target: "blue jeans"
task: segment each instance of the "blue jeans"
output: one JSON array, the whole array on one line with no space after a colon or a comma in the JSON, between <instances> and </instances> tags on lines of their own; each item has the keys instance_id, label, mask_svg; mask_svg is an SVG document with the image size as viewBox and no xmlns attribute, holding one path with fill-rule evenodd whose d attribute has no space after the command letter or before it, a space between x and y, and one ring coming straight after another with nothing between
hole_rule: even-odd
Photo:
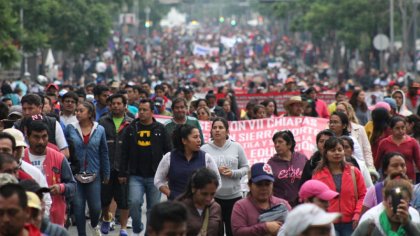
<instances>
[{"instance_id":1,"label":"blue jeans","mask_svg":"<svg viewBox=\"0 0 420 236\"><path fill-rule=\"evenodd\" d=\"M128 202L130 210L130 215L132 218L133 233L140 233L144 228L141 218L142 214L142 210L141 210L144 200L144 194L146 194L147 208L147 212L146 214L148 219L151 208L156 204L160 202L161 194L159 190L154 186L154 177L148 178L144 178L140 176L129 176L129 198Z\"/></svg>"},{"instance_id":2,"label":"blue jeans","mask_svg":"<svg viewBox=\"0 0 420 236\"><path fill-rule=\"evenodd\" d=\"M92 227L96 227L98 225L101 211L101 181L98 176L93 182L86 184L80 183L76 180L76 194L73 201L74 212L75 216L78 233L79 236L86 236L86 227L85 210L86 200L88 205L91 224Z\"/></svg>"},{"instance_id":3,"label":"blue jeans","mask_svg":"<svg viewBox=\"0 0 420 236\"><path fill-rule=\"evenodd\" d=\"M336 236L351 236L353 232L352 223L336 223L338 224L334 224L334 225Z\"/></svg>"}]
</instances>

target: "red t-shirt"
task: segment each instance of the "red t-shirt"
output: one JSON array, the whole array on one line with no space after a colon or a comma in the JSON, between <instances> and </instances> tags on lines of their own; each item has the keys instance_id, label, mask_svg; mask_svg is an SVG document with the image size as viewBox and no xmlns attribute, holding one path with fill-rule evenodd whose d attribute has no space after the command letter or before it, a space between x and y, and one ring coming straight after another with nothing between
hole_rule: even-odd
<instances>
[{"instance_id":1,"label":"red t-shirt","mask_svg":"<svg viewBox=\"0 0 420 236\"><path fill-rule=\"evenodd\" d=\"M84 144L88 144L89 140L90 134L86 135L83 135L83 140Z\"/></svg>"}]
</instances>

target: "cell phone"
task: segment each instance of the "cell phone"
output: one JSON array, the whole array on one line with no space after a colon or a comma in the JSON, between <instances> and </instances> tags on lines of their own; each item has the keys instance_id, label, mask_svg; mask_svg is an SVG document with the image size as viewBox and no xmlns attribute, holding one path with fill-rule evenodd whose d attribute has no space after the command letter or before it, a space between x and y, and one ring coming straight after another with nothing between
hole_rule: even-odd
<instances>
[{"instance_id":1,"label":"cell phone","mask_svg":"<svg viewBox=\"0 0 420 236\"><path fill-rule=\"evenodd\" d=\"M396 214L397 212L398 206L401 202L402 197L402 193L400 188L395 188L391 196L392 200L392 205L393 213Z\"/></svg>"}]
</instances>

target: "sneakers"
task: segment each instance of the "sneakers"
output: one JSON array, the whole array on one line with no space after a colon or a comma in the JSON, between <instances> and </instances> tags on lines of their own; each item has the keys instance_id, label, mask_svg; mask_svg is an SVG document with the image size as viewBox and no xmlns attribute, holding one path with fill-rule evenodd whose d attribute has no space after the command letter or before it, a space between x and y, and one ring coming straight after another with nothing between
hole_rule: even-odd
<instances>
[{"instance_id":1,"label":"sneakers","mask_svg":"<svg viewBox=\"0 0 420 236\"><path fill-rule=\"evenodd\" d=\"M110 226L111 222L103 221L100 228L101 233L105 234L105 235L109 233L110 229Z\"/></svg>"},{"instance_id":2,"label":"sneakers","mask_svg":"<svg viewBox=\"0 0 420 236\"><path fill-rule=\"evenodd\" d=\"M102 236L101 232L99 228L99 226L95 226L97 227L91 227L91 231L93 236Z\"/></svg>"},{"instance_id":3,"label":"sneakers","mask_svg":"<svg viewBox=\"0 0 420 236\"><path fill-rule=\"evenodd\" d=\"M105 221L105 219L102 221L100 229L103 235L104 233L105 235L109 233L111 229L111 225L113 217L112 212L111 214L109 211L108 216L109 221Z\"/></svg>"},{"instance_id":4,"label":"sneakers","mask_svg":"<svg viewBox=\"0 0 420 236\"><path fill-rule=\"evenodd\" d=\"M133 218L129 217L127 223L127 228L132 228L132 219Z\"/></svg>"},{"instance_id":5,"label":"sneakers","mask_svg":"<svg viewBox=\"0 0 420 236\"><path fill-rule=\"evenodd\" d=\"M126 230L122 229L120 231L120 236L128 236L128 232Z\"/></svg>"}]
</instances>

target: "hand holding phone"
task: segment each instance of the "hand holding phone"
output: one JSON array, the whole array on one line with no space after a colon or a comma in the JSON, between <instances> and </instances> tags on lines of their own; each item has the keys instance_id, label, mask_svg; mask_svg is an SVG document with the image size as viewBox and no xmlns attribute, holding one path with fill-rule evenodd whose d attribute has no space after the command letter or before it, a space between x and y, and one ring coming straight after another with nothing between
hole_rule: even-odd
<instances>
[{"instance_id":1,"label":"hand holding phone","mask_svg":"<svg viewBox=\"0 0 420 236\"><path fill-rule=\"evenodd\" d=\"M401 202L402 197L402 193L400 188L395 188L391 196L392 198L392 208L394 216L396 213L397 215L397 210L399 205Z\"/></svg>"}]
</instances>

